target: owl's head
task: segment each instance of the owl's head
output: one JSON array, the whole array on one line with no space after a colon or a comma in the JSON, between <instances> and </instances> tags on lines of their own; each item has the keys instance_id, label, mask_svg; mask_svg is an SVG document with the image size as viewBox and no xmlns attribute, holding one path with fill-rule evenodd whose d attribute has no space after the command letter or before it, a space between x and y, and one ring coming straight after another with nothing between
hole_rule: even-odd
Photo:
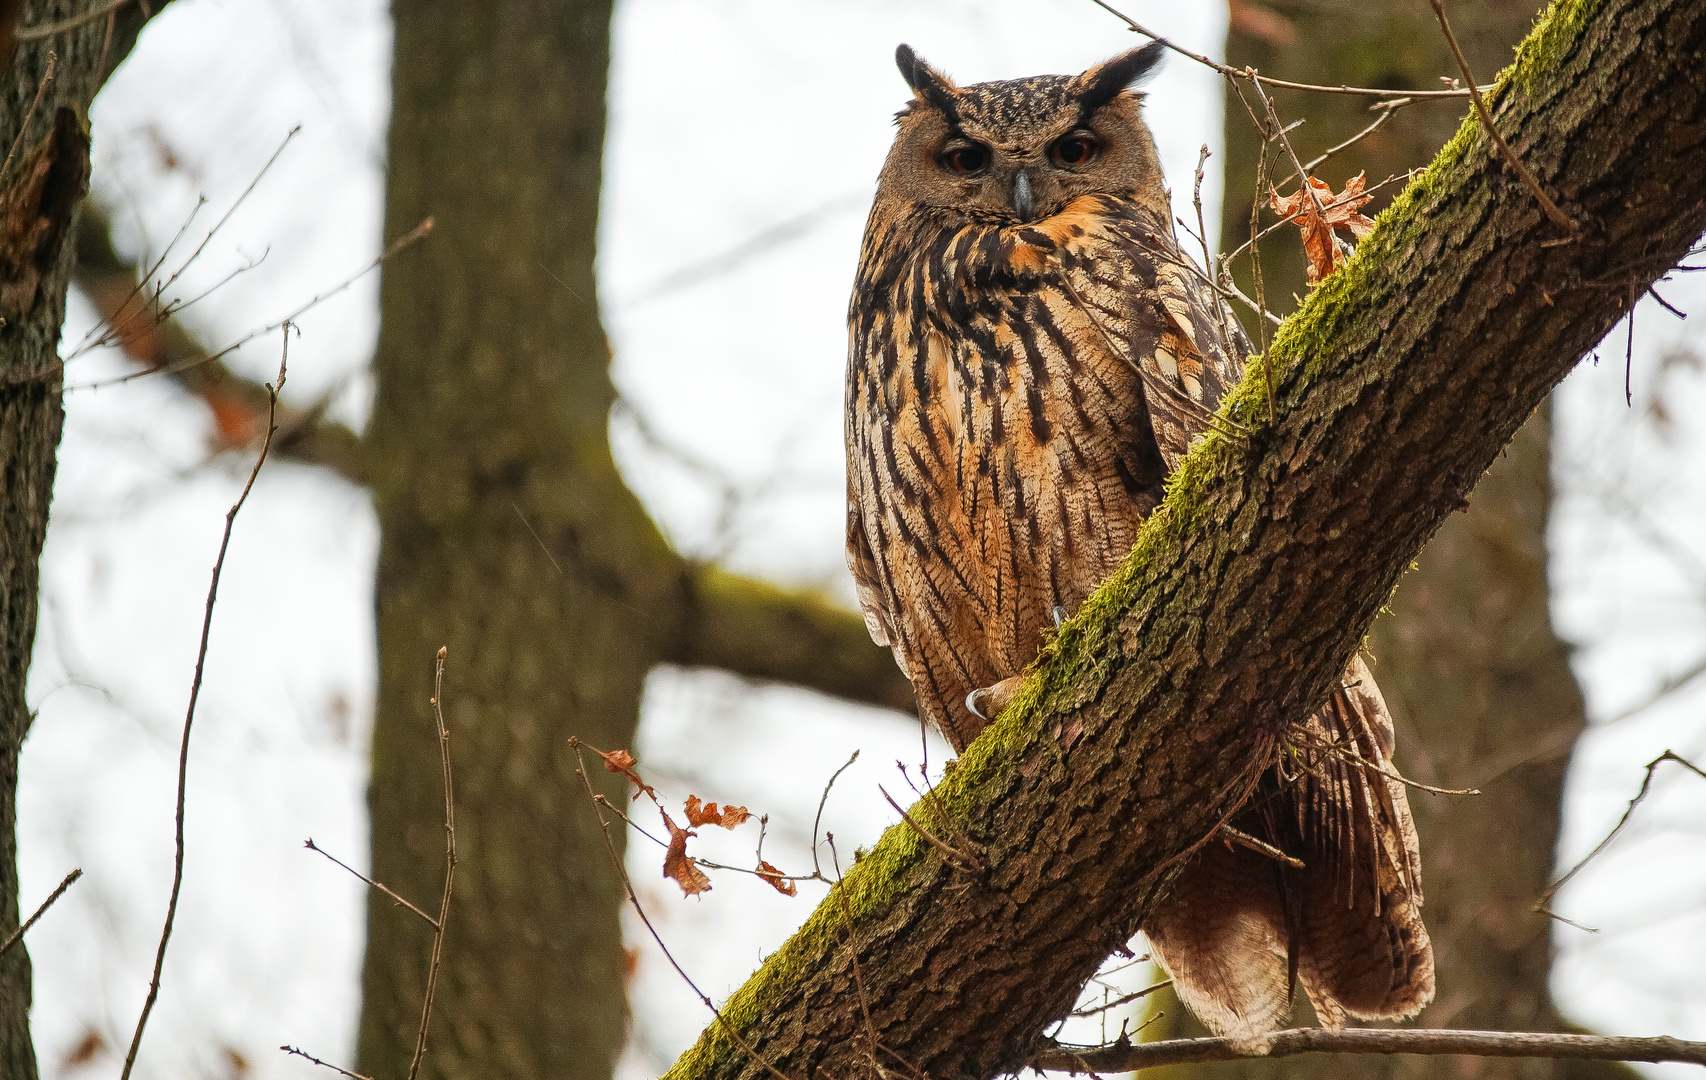
<instances>
[{"instance_id":1,"label":"owl's head","mask_svg":"<svg viewBox=\"0 0 1706 1080\"><path fill-rule=\"evenodd\" d=\"M1128 92L1160 61L1163 45L1153 43L1115 57L1076 76L1051 75L959 87L903 44L896 51L898 67L916 96L897 117L899 132L878 181L878 204L887 199L943 210L970 220L1003 223L1033 222L1052 215L1073 199L1084 194L1111 194L1155 202L1166 220L1164 184L1153 140L1139 113L1139 94Z\"/></svg>"}]
</instances>

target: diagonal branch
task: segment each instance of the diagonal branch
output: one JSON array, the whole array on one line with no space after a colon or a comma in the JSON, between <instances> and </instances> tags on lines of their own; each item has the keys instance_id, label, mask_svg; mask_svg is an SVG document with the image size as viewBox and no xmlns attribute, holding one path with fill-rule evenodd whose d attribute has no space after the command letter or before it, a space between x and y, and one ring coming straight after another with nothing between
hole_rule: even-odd
<instances>
[{"instance_id":1,"label":"diagonal branch","mask_svg":"<svg viewBox=\"0 0 1706 1080\"><path fill-rule=\"evenodd\" d=\"M1060 631L1013 704L964 754L931 799L911 813L924 830L969 837L985 871L958 870L907 827L892 828L807 922L723 1007L742 1040L791 1077L854 1075L867 1034L853 975L852 939L874 1034L919 1073L981 1079L1021 1068L1106 955L1133 935L1185 860L1244 799L1289 729L1324 697L1409 562L1549 391L1623 315L1621 296L1590 283L1615 271L1644 286L1682 258L1706 227L1706 94L1695 57L1706 48L1706 0L1575 0L1551 8L1500 81L1498 123L1540 181L1595 227L1596 242L1548 245L1556 230L1469 120L1425 174L1402 193L1346 266L1318 287L1272 341L1278 418L1243 441L1210 432L1185 460L1125 564ZM721 1027L707 1031L670 1071L671 1080L758 1075L740 1046ZM1260 372L1251 372L1222 408L1230 418L1255 429L1267 412Z\"/></svg>"},{"instance_id":2,"label":"diagonal branch","mask_svg":"<svg viewBox=\"0 0 1706 1080\"><path fill-rule=\"evenodd\" d=\"M789 591L707 565L688 563L684 569L685 612L678 638L662 659L682 666L720 668L750 679L798 685L840 698L914 714L916 709L912 688L896 665L888 649L873 645L862 618L812 593Z\"/></svg>"}]
</instances>

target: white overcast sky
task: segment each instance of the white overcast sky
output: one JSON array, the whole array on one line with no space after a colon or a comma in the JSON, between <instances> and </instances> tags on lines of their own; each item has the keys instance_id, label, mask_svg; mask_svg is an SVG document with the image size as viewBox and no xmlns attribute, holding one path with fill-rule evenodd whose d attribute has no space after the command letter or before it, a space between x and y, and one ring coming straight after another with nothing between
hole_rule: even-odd
<instances>
[{"instance_id":1,"label":"white overcast sky","mask_svg":"<svg viewBox=\"0 0 1706 1080\"><path fill-rule=\"evenodd\" d=\"M1135 40L1089 1L617 0L599 272L619 391L672 442L724 471L741 497L723 529L720 494L618 420L612 438L626 476L678 547L784 583L816 585L851 601L842 556L841 390L845 307L864 212L905 91L891 60L902 40L962 81L1080 70ZM288 1042L343 1063L353 1054L364 909L359 884L301 847L307 836L359 866L366 863L366 744L375 676L371 592L378 531L365 493L313 469L270 463L239 522L222 589L191 761L188 879L163 991L138 1074L191 1077L249 1076L308 1077L314 1069L273 1049ZM74 866L87 875L29 936L36 973L34 1025L45 1078L113 1075L144 995L169 883L177 742L207 581L224 514L253 459L239 453L207 462L208 417L162 379L72 391L44 570L42 616L29 699L40 715L23 754L20 799L22 903L30 909ZM380 0L179 0L154 21L94 110L95 193L130 251L157 253L205 195L200 230L234 199L293 126L302 131L178 288L186 297L256 259L260 263L187 313L205 340L223 342L279 318L378 252L391 32ZM1597 719L1612 718L1706 654L1705 372L1668 358L1689 346L1689 330L1648 301L1639 312L1633 410L1624 408L1621 330L1559 395L1553 608ZM649 686L639 753L652 779L772 813L771 861L800 868L822 780L858 749L825 814L844 851L872 841L893 816L875 790L918 753L917 731L885 714L716 676L659 672ZM1706 783L1663 771L1626 837L1558 900L1557 909L1601 933L1558 928L1559 994L1578 1022L1610 1032L1706 1035ZM818 892L790 901L728 875L702 900L682 902L641 840L630 861L650 912L687 968L714 997L731 990L808 912ZM1706 696L1698 689L1590 734L1572 769L1562 861L1570 864L1610 828L1660 750L1706 759ZM375 277L303 318L286 396L301 403L335 392L339 414L361 424L370 389L363 370L377 331ZM1219 88L1207 72L1174 58L1151 84L1146 112L1183 203L1199 145L1220 143ZM633 988L637 1024L623 1077L655 1076L707 1021L703 1009L631 925L641 956ZM1220 52L1221 5L1130 0L1132 14L1202 52ZM694 266L771 233L766 250L712 281L690 276ZM129 370L120 358L93 354L71 364L67 383L84 388ZM277 363L277 338L241 350L234 365L269 377ZM1685 281L1665 291L1673 304L1706 312L1706 291ZM89 306L73 297L68 343L90 326ZM110 1048L77 1065L69 1057L93 1033ZM1219 202L1212 167L1204 201Z\"/></svg>"}]
</instances>

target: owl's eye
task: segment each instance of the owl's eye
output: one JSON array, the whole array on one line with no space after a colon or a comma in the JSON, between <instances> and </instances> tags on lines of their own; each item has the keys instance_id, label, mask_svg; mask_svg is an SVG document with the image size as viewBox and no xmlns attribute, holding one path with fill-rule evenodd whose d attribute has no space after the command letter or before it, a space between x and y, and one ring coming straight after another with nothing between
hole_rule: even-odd
<instances>
[{"instance_id":1,"label":"owl's eye","mask_svg":"<svg viewBox=\"0 0 1706 1080\"><path fill-rule=\"evenodd\" d=\"M950 146L944 149L941 155L941 161L944 168L958 176L970 176L981 172L987 167L990 158L989 149L979 144L969 142Z\"/></svg>"},{"instance_id":2,"label":"owl's eye","mask_svg":"<svg viewBox=\"0 0 1706 1080\"><path fill-rule=\"evenodd\" d=\"M1050 149L1051 156L1056 164L1065 167L1077 167L1087 164L1096 154L1099 149L1099 143L1095 136L1087 132L1078 131L1070 133L1056 142Z\"/></svg>"}]
</instances>

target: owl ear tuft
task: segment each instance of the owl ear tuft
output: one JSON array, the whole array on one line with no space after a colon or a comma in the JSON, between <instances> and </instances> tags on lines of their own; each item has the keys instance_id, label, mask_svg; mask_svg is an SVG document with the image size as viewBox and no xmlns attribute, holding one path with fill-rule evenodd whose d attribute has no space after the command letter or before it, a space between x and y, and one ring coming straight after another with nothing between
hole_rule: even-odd
<instances>
[{"instance_id":1,"label":"owl ear tuft","mask_svg":"<svg viewBox=\"0 0 1706 1080\"><path fill-rule=\"evenodd\" d=\"M1113 58L1085 72L1076 79L1079 99L1086 117L1100 108L1122 92L1133 87L1149 76L1162 59L1166 48L1161 42L1156 41Z\"/></svg>"},{"instance_id":2,"label":"owl ear tuft","mask_svg":"<svg viewBox=\"0 0 1706 1080\"><path fill-rule=\"evenodd\" d=\"M958 90L949 78L929 65L906 44L900 44L896 50L895 56L897 65L906 82L921 99L946 114L951 122L955 121L954 97Z\"/></svg>"}]
</instances>

